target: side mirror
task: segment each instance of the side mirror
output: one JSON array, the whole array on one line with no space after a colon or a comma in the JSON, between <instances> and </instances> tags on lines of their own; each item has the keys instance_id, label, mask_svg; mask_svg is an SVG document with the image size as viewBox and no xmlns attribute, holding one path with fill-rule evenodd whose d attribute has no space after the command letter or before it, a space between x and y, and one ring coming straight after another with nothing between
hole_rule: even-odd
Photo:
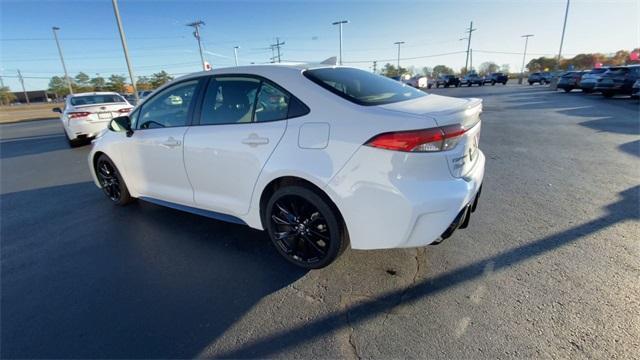
<instances>
[{"instance_id":1,"label":"side mirror","mask_svg":"<svg viewBox=\"0 0 640 360\"><path fill-rule=\"evenodd\" d=\"M56 107L52 109L52 111L58 113L62 113L62 112L61 108L57 107Z\"/></svg>"},{"instance_id":2,"label":"side mirror","mask_svg":"<svg viewBox=\"0 0 640 360\"><path fill-rule=\"evenodd\" d=\"M133 133L133 131L131 127L131 121L129 117L129 116L124 116L117 117L112 119L109 125L109 130L117 132L126 132L127 137L130 137Z\"/></svg>"}]
</instances>

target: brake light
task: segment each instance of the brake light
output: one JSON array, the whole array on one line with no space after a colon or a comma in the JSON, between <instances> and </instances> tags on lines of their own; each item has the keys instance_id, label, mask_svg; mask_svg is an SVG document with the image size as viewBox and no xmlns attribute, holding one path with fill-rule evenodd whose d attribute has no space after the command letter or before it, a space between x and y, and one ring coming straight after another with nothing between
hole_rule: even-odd
<instances>
[{"instance_id":1,"label":"brake light","mask_svg":"<svg viewBox=\"0 0 640 360\"><path fill-rule=\"evenodd\" d=\"M132 108L121 108L123 109L119 109L118 112L121 113L126 113L130 112Z\"/></svg>"},{"instance_id":2,"label":"brake light","mask_svg":"<svg viewBox=\"0 0 640 360\"><path fill-rule=\"evenodd\" d=\"M373 147L391 150L407 152L434 152L452 149L457 145L461 138L468 130L461 125L452 125L448 126L417 130L384 133L376 136L364 144Z\"/></svg>"},{"instance_id":3,"label":"brake light","mask_svg":"<svg viewBox=\"0 0 640 360\"><path fill-rule=\"evenodd\" d=\"M85 117L90 115L92 113L90 112L69 112L68 115L70 119Z\"/></svg>"}]
</instances>

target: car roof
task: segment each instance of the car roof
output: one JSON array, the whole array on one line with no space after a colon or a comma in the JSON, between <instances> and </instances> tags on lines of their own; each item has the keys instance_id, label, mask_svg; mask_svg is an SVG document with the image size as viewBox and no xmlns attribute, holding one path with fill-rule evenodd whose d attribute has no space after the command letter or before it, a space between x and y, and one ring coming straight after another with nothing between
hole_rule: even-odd
<instances>
[{"instance_id":1,"label":"car roof","mask_svg":"<svg viewBox=\"0 0 640 360\"><path fill-rule=\"evenodd\" d=\"M69 95L67 96L70 97L89 96L96 95L121 95L116 92L85 92L83 93L77 93Z\"/></svg>"}]
</instances>

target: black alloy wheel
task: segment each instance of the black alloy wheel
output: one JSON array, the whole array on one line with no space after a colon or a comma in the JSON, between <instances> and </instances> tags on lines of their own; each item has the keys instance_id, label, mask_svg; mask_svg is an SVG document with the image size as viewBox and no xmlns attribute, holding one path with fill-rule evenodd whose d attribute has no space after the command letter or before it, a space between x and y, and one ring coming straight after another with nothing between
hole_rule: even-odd
<instances>
[{"instance_id":1,"label":"black alloy wheel","mask_svg":"<svg viewBox=\"0 0 640 360\"><path fill-rule=\"evenodd\" d=\"M335 212L324 200L313 191L305 187L299 186L292 186L279 189L274 193L267 204L265 220L268 232L279 253L289 261L299 266L310 269L315 269L325 267L335 260L345 249L348 241L340 221Z\"/></svg>"},{"instance_id":2,"label":"black alloy wheel","mask_svg":"<svg viewBox=\"0 0 640 360\"><path fill-rule=\"evenodd\" d=\"M96 164L96 174L104 194L114 203L118 205L124 205L132 201L132 199L122 178L112 161L105 155L101 155Z\"/></svg>"}]
</instances>

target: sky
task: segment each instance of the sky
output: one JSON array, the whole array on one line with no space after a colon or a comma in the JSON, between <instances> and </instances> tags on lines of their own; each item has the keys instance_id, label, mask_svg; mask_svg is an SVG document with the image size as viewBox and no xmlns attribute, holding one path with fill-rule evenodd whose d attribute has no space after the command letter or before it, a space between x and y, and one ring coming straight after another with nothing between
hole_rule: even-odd
<instances>
[{"instance_id":1,"label":"sky","mask_svg":"<svg viewBox=\"0 0 640 360\"><path fill-rule=\"evenodd\" d=\"M534 34L529 43L527 61L534 57L557 55L560 43L566 0L533 0L365 1L166 1L118 0L135 76L148 75L163 70L176 75L199 71L201 67L197 43L187 23L199 19L207 23L200 29L206 57L214 68L234 65L233 47L237 45L240 65L269 62L273 52L268 48L278 38L285 43L281 49L282 61L318 62L338 54L338 28L330 23L339 20L350 20L343 28L343 64L370 70L375 59L380 67L387 62L395 64L397 55L396 41L404 41L401 50L401 66L432 67L441 63L457 70L465 66L466 41L461 41L471 21L476 29L472 36L473 67L487 61L509 65L512 71L520 71L524 46L523 34ZM21 89L16 75L18 68L22 73L27 91L45 89L51 76L64 74L50 27L58 25L61 45L70 77L81 71L92 77L98 74L107 78L112 73L128 75L111 0L63 1L0 0L0 77L14 92ZM609 53L622 49L630 50L640 45L640 0L589 1L571 0L563 51L566 56L589 52Z\"/></svg>"}]
</instances>

